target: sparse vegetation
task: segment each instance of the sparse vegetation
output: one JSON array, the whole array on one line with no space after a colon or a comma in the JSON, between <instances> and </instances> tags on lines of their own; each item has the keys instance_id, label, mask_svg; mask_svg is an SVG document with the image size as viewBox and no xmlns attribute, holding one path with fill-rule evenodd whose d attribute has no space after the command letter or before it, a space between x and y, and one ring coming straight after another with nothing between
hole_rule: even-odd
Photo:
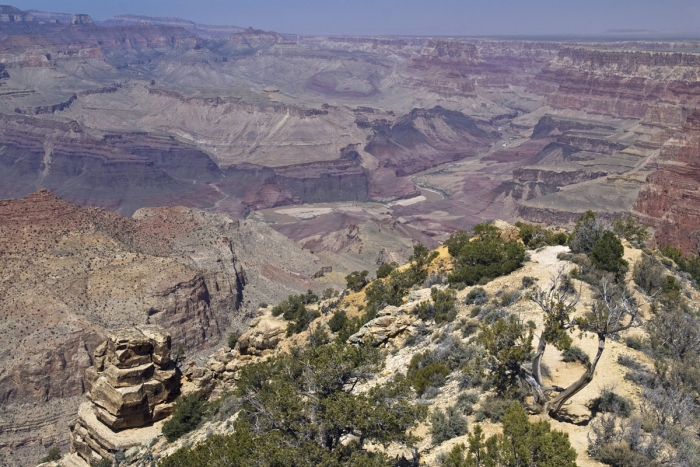
<instances>
[{"instance_id":1,"label":"sparse vegetation","mask_svg":"<svg viewBox=\"0 0 700 467\"><path fill-rule=\"evenodd\" d=\"M42 458L40 462L43 463L52 462L57 461L61 459L61 454L60 449L56 446L54 446L48 451L47 455Z\"/></svg>"},{"instance_id":2,"label":"sparse vegetation","mask_svg":"<svg viewBox=\"0 0 700 467\"><path fill-rule=\"evenodd\" d=\"M640 223L637 219L632 216L628 216L623 219L616 219L612 224L613 231L619 236L627 240L637 247L641 247L650 237L647 226Z\"/></svg>"},{"instance_id":3,"label":"sparse vegetation","mask_svg":"<svg viewBox=\"0 0 700 467\"><path fill-rule=\"evenodd\" d=\"M203 419L208 409L208 404L204 395L200 392L196 392L180 396L176 401L175 406L175 410L170 420L164 423L162 431L167 440L171 442L179 438L185 434L195 429Z\"/></svg>"},{"instance_id":4,"label":"sparse vegetation","mask_svg":"<svg viewBox=\"0 0 700 467\"><path fill-rule=\"evenodd\" d=\"M593 414L602 413L614 413L626 417L630 416L634 407L633 403L628 399L615 393L611 388L605 388L601 391L600 396L589 402L589 407Z\"/></svg>"},{"instance_id":5,"label":"sparse vegetation","mask_svg":"<svg viewBox=\"0 0 700 467\"><path fill-rule=\"evenodd\" d=\"M466 418L456 406L450 406L444 411L438 408L430 416L431 429L430 432L433 445L438 445L450 439L466 434L468 430L468 423Z\"/></svg>"},{"instance_id":6,"label":"sparse vegetation","mask_svg":"<svg viewBox=\"0 0 700 467\"><path fill-rule=\"evenodd\" d=\"M519 229L520 238L528 249L535 249L549 245L564 245L568 242L569 238L567 234L563 232L554 232L542 226L520 222L516 222L515 226Z\"/></svg>"},{"instance_id":7,"label":"sparse vegetation","mask_svg":"<svg viewBox=\"0 0 700 467\"><path fill-rule=\"evenodd\" d=\"M633 280L646 294L651 295L658 293L662 286L666 270L662 264L652 256L648 255L642 255L641 259L635 263L633 271Z\"/></svg>"},{"instance_id":8,"label":"sparse vegetation","mask_svg":"<svg viewBox=\"0 0 700 467\"><path fill-rule=\"evenodd\" d=\"M489 298L488 294L484 288L480 287L474 287L467 295L465 299L465 304L470 305L481 305L487 303Z\"/></svg>"},{"instance_id":9,"label":"sparse vegetation","mask_svg":"<svg viewBox=\"0 0 700 467\"><path fill-rule=\"evenodd\" d=\"M228 337L227 342L229 348L233 349L236 345L240 336L238 332L235 331L230 333Z\"/></svg>"},{"instance_id":10,"label":"sparse vegetation","mask_svg":"<svg viewBox=\"0 0 700 467\"><path fill-rule=\"evenodd\" d=\"M562 352L562 361L567 362L578 362L587 367L590 363L590 357L580 347L572 345L567 349Z\"/></svg>"},{"instance_id":11,"label":"sparse vegetation","mask_svg":"<svg viewBox=\"0 0 700 467\"><path fill-rule=\"evenodd\" d=\"M386 453L367 447L386 446L392 443L412 448L417 440L407 431L426 416L426 407L410 403L411 393L407 380L399 375L393 380L356 395L353 389L381 369L381 358L377 349L334 343L293 350L288 354L267 361L244 366L236 390L240 410L232 435L212 436L193 447L185 447L160 461L160 467L173 467L241 465L322 465L333 467L356 465L381 466L389 463ZM345 442L352 435L353 442Z\"/></svg>"},{"instance_id":12,"label":"sparse vegetation","mask_svg":"<svg viewBox=\"0 0 700 467\"><path fill-rule=\"evenodd\" d=\"M494 226L487 224L479 224L474 227L474 237L469 239L461 233L454 234L449 241L448 250L455 259L455 271L447 277L450 283L463 283L467 285L479 284L509 273L520 267L525 259L525 249L519 241L504 241L500 236L499 230Z\"/></svg>"},{"instance_id":13,"label":"sparse vegetation","mask_svg":"<svg viewBox=\"0 0 700 467\"><path fill-rule=\"evenodd\" d=\"M565 272L560 269L547 290L537 288L531 297L544 313L545 325L543 332L538 336L537 349L532 357L533 330L514 317L500 318L491 325L484 324L479 340L488 353L488 365L492 373L499 394L504 395L514 394L522 388L530 392L534 400L531 411L546 411L554 417L564 404L591 381L608 338L615 337L621 332L638 324L639 307L627 289L614 283L608 278L603 278L598 289L598 296L585 317L572 318L571 314L579 300L579 295L570 291L576 288L560 287ZM559 390L556 396L551 396L551 392L542 380L542 360L547 346L551 344L560 351L568 351L573 341L569 334L574 329L589 332L598 337L598 351L581 376L567 387ZM525 362L531 359L531 370L525 366Z\"/></svg>"},{"instance_id":14,"label":"sparse vegetation","mask_svg":"<svg viewBox=\"0 0 700 467\"><path fill-rule=\"evenodd\" d=\"M398 265L395 261L390 263L385 263L383 264L377 269L376 276L379 280L386 277L399 266Z\"/></svg>"},{"instance_id":15,"label":"sparse vegetation","mask_svg":"<svg viewBox=\"0 0 700 467\"><path fill-rule=\"evenodd\" d=\"M485 467L496 466L511 467L521 466L556 467L576 467L577 454L570 444L568 435L552 429L547 421L530 422L524 408L515 401L506 410L503 417L503 434L486 438L480 425L476 425L473 431L468 438L468 447L463 444L456 445L441 461L443 467Z\"/></svg>"},{"instance_id":16,"label":"sparse vegetation","mask_svg":"<svg viewBox=\"0 0 700 467\"><path fill-rule=\"evenodd\" d=\"M362 272L355 271L346 276L346 280L347 288L355 292L358 292L364 288L368 283L367 277L369 273L367 270L360 271Z\"/></svg>"},{"instance_id":17,"label":"sparse vegetation","mask_svg":"<svg viewBox=\"0 0 700 467\"><path fill-rule=\"evenodd\" d=\"M272 315L277 316L281 315L286 320L290 322L287 328L287 335L297 334L307 329L311 322L321 314L317 311L307 309L306 305L316 303L319 297L310 290L305 294L295 295L291 295L284 301L272 309Z\"/></svg>"},{"instance_id":18,"label":"sparse vegetation","mask_svg":"<svg viewBox=\"0 0 700 467\"><path fill-rule=\"evenodd\" d=\"M407 376L416 392L421 395L430 387L438 388L443 386L451 370L445 364L432 359L433 354L428 352L414 355L408 367Z\"/></svg>"}]
</instances>

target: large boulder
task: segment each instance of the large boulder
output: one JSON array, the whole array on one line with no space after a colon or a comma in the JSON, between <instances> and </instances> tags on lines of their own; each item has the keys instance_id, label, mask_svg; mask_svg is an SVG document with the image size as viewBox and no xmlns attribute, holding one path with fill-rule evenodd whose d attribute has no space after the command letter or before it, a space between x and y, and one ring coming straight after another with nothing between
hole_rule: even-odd
<instances>
[{"instance_id":1,"label":"large boulder","mask_svg":"<svg viewBox=\"0 0 700 467\"><path fill-rule=\"evenodd\" d=\"M238 349L241 355L253 355L258 356L262 355L265 351L274 349L284 336L286 329L284 323L280 320L273 317L265 316L251 323L251 328L239 338L237 343Z\"/></svg>"},{"instance_id":2,"label":"large boulder","mask_svg":"<svg viewBox=\"0 0 700 467\"><path fill-rule=\"evenodd\" d=\"M353 344L366 343L370 342L377 346L398 335L406 330L414 323L415 319L409 315L401 308L393 306L387 306L383 310L379 311L377 317L362 326L358 332L349 337L348 342Z\"/></svg>"}]
</instances>

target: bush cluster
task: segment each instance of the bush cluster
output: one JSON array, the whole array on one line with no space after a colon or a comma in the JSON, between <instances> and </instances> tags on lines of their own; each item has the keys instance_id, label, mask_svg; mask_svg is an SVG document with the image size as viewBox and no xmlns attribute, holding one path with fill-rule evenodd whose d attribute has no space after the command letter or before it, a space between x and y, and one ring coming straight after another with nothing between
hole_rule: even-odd
<instances>
[{"instance_id":1,"label":"bush cluster","mask_svg":"<svg viewBox=\"0 0 700 467\"><path fill-rule=\"evenodd\" d=\"M633 403L628 399L615 393L615 392L610 389L603 389L600 394L600 396L590 401L589 408L593 414L602 413L613 413L618 414L624 417L629 417L634 409Z\"/></svg>"},{"instance_id":2,"label":"bush cluster","mask_svg":"<svg viewBox=\"0 0 700 467\"><path fill-rule=\"evenodd\" d=\"M359 394L352 390L382 369L381 357L377 349L343 344L323 344L304 349L294 348L289 353L265 361L248 365L241 370L234 395L238 398L238 415L231 434L212 436L192 447L184 447L159 462L159 467L240 466L322 466L330 467L390 465L391 459L375 447L394 445L405 448L413 447L417 439L408 433L426 416L427 408L412 402L412 392L402 375Z\"/></svg>"},{"instance_id":3,"label":"bush cluster","mask_svg":"<svg viewBox=\"0 0 700 467\"><path fill-rule=\"evenodd\" d=\"M454 321L457 311L455 307L456 299L456 292L451 289L440 290L435 287L431 288L431 295L432 303L428 302L421 302L416 306L415 311L423 321L434 319L437 324Z\"/></svg>"},{"instance_id":4,"label":"bush cluster","mask_svg":"<svg viewBox=\"0 0 700 467\"><path fill-rule=\"evenodd\" d=\"M272 308L272 316L281 316L286 320L290 322L287 328L287 335L297 334L307 329L311 322L320 315L317 311L307 310L306 305L318 302L318 296L310 290L305 294L295 295L290 295L285 301Z\"/></svg>"},{"instance_id":5,"label":"bush cluster","mask_svg":"<svg viewBox=\"0 0 700 467\"><path fill-rule=\"evenodd\" d=\"M515 402L508 407L503 416L503 433L486 438L480 425L476 425L468 438L468 445L458 444L446 455L441 458L442 467L520 466L576 467L576 451L572 448L567 434L552 429L548 421L530 422L525 410L519 403Z\"/></svg>"},{"instance_id":6,"label":"bush cluster","mask_svg":"<svg viewBox=\"0 0 700 467\"><path fill-rule=\"evenodd\" d=\"M451 373L448 366L441 362L432 360L433 354L429 352L415 354L408 367L407 376L419 396L424 394L427 389L431 387L437 388L441 387L445 384L447 376Z\"/></svg>"},{"instance_id":7,"label":"bush cluster","mask_svg":"<svg viewBox=\"0 0 700 467\"><path fill-rule=\"evenodd\" d=\"M570 237L565 232L555 232L541 226L537 225L520 222L516 222L515 226L519 229L520 238L528 249L535 249L549 245L566 245Z\"/></svg>"},{"instance_id":8,"label":"bush cluster","mask_svg":"<svg viewBox=\"0 0 700 467\"><path fill-rule=\"evenodd\" d=\"M468 422L466 418L456 406L451 406L444 411L438 408L430 416L431 429L430 432L433 445L438 445L446 441L465 434L468 432Z\"/></svg>"},{"instance_id":9,"label":"bush cluster","mask_svg":"<svg viewBox=\"0 0 700 467\"><path fill-rule=\"evenodd\" d=\"M385 263L383 264L377 269L376 276L379 279L385 278L399 266L396 262L392 262L390 263Z\"/></svg>"},{"instance_id":10,"label":"bush cluster","mask_svg":"<svg viewBox=\"0 0 700 467\"><path fill-rule=\"evenodd\" d=\"M346 276L346 284L348 289L353 291L358 292L364 288L369 282L367 278L369 272L366 270L360 271L362 272L355 271Z\"/></svg>"},{"instance_id":11,"label":"bush cluster","mask_svg":"<svg viewBox=\"0 0 700 467\"><path fill-rule=\"evenodd\" d=\"M208 404L204 395L198 391L190 394L180 396L175 403L175 410L170 420L165 422L162 429L163 434L170 443L183 435L195 429L203 419L208 409Z\"/></svg>"},{"instance_id":12,"label":"bush cluster","mask_svg":"<svg viewBox=\"0 0 700 467\"><path fill-rule=\"evenodd\" d=\"M465 305L481 305L487 303L489 298L487 291L481 287L474 287L467 295L465 299Z\"/></svg>"},{"instance_id":13,"label":"bush cluster","mask_svg":"<svg viewBox=\"0 0 700 467\"><path fill-rule=\"evenodd\" d=\"M501 238L499 230L494 226L487 224L479 224L474 227L474 238L470 237L461 232L453 234L446 243L449 252L455 259L455 271L448 276L450 284L458 284L474 285L487 282L492 279L507 274L521 267L525 257L525 248L519 241L506 241Z\"/></svg>"},{"instance_id":14,"label":"bush cluster","mask_svg":"<svg viewBox=\"0 0 700 467\"><path fill-rule=\"evenodd\" d=\"M578 362L587 367L590 363L590 359L589 355L578 346L572 345L567 349L562 352L562 361L567 362Z\"/></svg>"}]
</instances>

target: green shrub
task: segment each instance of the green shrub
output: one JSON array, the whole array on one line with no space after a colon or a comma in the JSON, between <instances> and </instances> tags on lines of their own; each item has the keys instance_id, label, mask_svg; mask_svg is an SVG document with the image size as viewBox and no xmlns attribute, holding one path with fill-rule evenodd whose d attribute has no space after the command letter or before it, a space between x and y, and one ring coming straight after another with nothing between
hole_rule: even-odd
<instances>
[{"instance_id":1,"label":"green shrub","mask_svg":"<svg viewBox=\"0 0 700 467\"><path fill-rule=\"evenodd\" d=\"M114 465L113 464L112 460L105 458L104 458L95 464L94 463L94 467L111 467Z\"/></svg>"},{"instance_id":2,"label":"green shrub","mask_svg":"<svg viewBox=\"0 0 700 467\"><path fill-rule=\"evenodd\" d=\"M236 345L240 336L238 332L234 331L229 334L227 342L229 348L233 349Z\"/></svg>"},{"instance_id":3,"label":"green shrub","mask_svg":"<svg viewBox=\"0 0 700 467\"><path fill-rule=\"evenodd\" d=\"M474 228L475 238L470 241L464 242L455 257L455 271L448 276L449 283L463 283L470 285L486 283L492 279L507 274L521 267L525 257L525 248L519 241L504 241L499 235L499 231L495 227L485 224L479 224Z\"/></svg>"},{"instance_id":4,"label":"green shrub","mask_svg":"<svg viewBox=\"0 0 700 467\"><path fill-rule=\"evenodd\" d=\"M379 279L381 279L389 276L390 273L395 270L398 266L399 265L395 262L390 262L392 263L385 263L383 264L377 269L376 276Z\"/></svg>"},{"instance_id":5,"label":"green shrub","mask_svg":"<svg viewBox=\"0 0 700 467\"><path fill-rule=\"evenodd\" d=\"M665 245L660 250L662 254L673 260L681 271L689 274L696 283L700 283L700 255L695 255L684 257L680 248L676 248L669 245Z\"/></svg>"},{"instance_id":6,"label":"green shrub","mask_svg":"<svg viewBox=\"0 0 700 467\"><path fill-rule=\"evenodd\" d=\"M444 411L438 408L431 414L430 418L431 428L430 432L433 445L438 445L446 441L462 435L466 434L468 430L468 424L467 420L461 412L455 406L451 406Z\"/></svg>"},{"instance_id":7,"label":"green shrub","mask_svg":"<svg viewBox=\"0 0 700 467\"><path fill-rule=\"evenodd\" d=\"M624 248L618 237L610 231L606 231L596 243L590 255L591 262L598 268L612 273L618 275L625 272L628 264L623 258L624 252Z\"/></svg>"},{"instance_id":8,"label":"green shrub","mask_svg":"<svg viewBox=\"0 0 700 467\"><path fill-rule=\"evenodd\" d=\"M46 456L42 458L40 462L43 463L52 462L57 461L61 459L61 453L59 448L55 446L51 448L50 449Z\"/></svg>"},{"instance_id":9,"label":"green shrub","mask_svg":"<svg viewBox=\"0 0 700 467\"><path fill-rule=\"evenodd\" d=\"M641 245L649 239L650 235L647 226L638 222L637 219L632 216L628 216L624 219L616 219L612 224L613 231L618 235L637 245Z\"/></svg>"},{"instance_id":10,"label":"green shrub","mask_svg":"<svg viewBox=\"0 0 700 467\"><path fill-rule=\"evenodd\" d=\"M444 385L447 377L450 373L450 369L443 363L432 360L433 355L429 352L425 352L414 355L409 365L407 372L407 377L418 394L421 395L430 387L440 388Z\"/></svg>"},{"instance_id":11,"label":"green shrub","mask_svg":"<svg viewBox=\"0 0 700 467\"><path fill-rule=\"evenodd\" d=\"M529 276L524 276L522 279L522 288L525 289L532 287L536 282L539 279Z\"/></svg>"},{"instance_id":12,"label":"green shrub","mask_svg":"<svg viewBox=\"0 0 700 467\"><path fill-rule=\"evenodd\" d=\"M596 398L589 402L588 406L593 414L602 413L613 413L618 414L624 417L629 417L634 409L633 403L628 399L615 393L609 389L603 389L599 397Z\"/></svg>"},{"instance_id":13,"label":"green shrub","mask_svg":"<svg viewBox=\"0 0 700 467\"><path fill-rule=\"evenodd\" d=\"M643 338L636 336L630 336L624 339L627 346L635 350L644 351L647 347L647 345Z\"/></svg>"},{"instance_id":14,"label":"green shrub","mask_svg":"<svg viewBox=\"0 0 700 467\"><path fill-rule=\"evenodd\" d=\"M520 238L528 249L536 249L543 246L550 245L565 245L568 240L568 236L563 232L556 233L548 229L538 225L529 224L521 222L516 222L515 226L519 229Z\"/></svg>"},{"instance_id":15,"label":"green shrub","mask_svg":"<svg viewBox=\"0 0 700 467\"><path fill-rule=\"evenodd\" d=\"M507 408L512 404L512 401L492 395L488 395L481 403L475 414L476 421L482 421L488 419L496 423L501 422L505 413Z\"/></svg>"},{"instance_id":16,"label":"green shrub","mask_svg":"<svg viewBox=\"0 0 700 467\"><path fill-rule=\"evenodd\" d=\"M498 302L497 304L503 307L508 307L516 303L520 300L521 296L520 292L516 290L517 291L506 291L502 292L498 298Z\"/></svg>"},{"instance_id":17,"label":"green shrub","mask_svg":"<svg viewBox=\"0 0 700 467\"><path fill-rule=\"evenodd\" d=\"M615 467L642 467L652 465L647 457L632 450L628 442L624 441L614 441L616 442L607 443L601 446L594 458L605 464Z\"/></svg>"},{"instance_id":18,"label":"green shrub","mask_svg":"<svg viewBox=\"0 0 700 467\"><path fill-rule=\"evenodd\" d=\"M526 467L576 467L576 452L571 446L567 434L557 431L552 431L548 421L530 422L523 406L516 402L510 405L503 417L503 434L486 438L480 425L476 425L468 438L468 448L463 444L458 444L440 460L443 467L482 467L486 466L511 467L519 466Z\"/></svg>"},{"instance_id":19,"label":"green shrub","mask_svg":"<svg viewBox=\"0 0 700 467\"><path fill-rule=\"evenodd\" d=\"M329 321L328 324L332 332L336 333L340 331L346 324L348 320L345 310L336 311Z\"/></svg>"},{"instance_id":20,"label":"green shrub","mask_svg":"<svg viewBox=\"0 0 700 467\"><path fill-rule=\"evenodd\" d=\"M664 296L669 297L679 296L682 289L680 284L674 276L670 275L666 275L662 283L661 289Z\"/></svg>"},{"instance_id":21,"label":"green shrub","mask_svg":"<svg viewBox=\"0 0 700 467\"><path fill-rule=\"evenodd\" d=\"M431 290L431 297L433 301L435 313L434 318L436 323L439 324L446 322L451 322L455 319L457 311L455 307L456 297L456 292L451 289L439 290L434 287Z\"/></svg>"},{"instance_id":22,"label":"green shrub","mask_svg":"<svg viewBox=\"0 0 700 467\"><path fill-rule=\"evenodd\" d=\"M590 255L597 242L603 235L606 230L604 226L597 220L594 212L589 210L578 219L576 226L569 241L570 250L574 253L581 253Z\"/></svg>"},{"instance_id":23,"label":"green shrub","mask_svg":"<svg viewBox=\"0 0 700 467\"><path fill-rule=\"evenodd\" d=\"M175 401L175 410L170 420L165 422L162 429L163 434L170 443L183 435L195 429L202 420L208 409L208 404L204 395L199 392L196 392L181 396Z\"/></svg>"},{"instance_id":24,"label":"green shrub","mask_svg":"<svg viewBox=\"0 0 700 467\"><path fill-rule=\"evenodd\" d=\"M467 392L463 392L459 394L455 406L459 410L466 415L471 415L474 410L473 406L478 402L479 398L479 394L475 392L469 391Z\"/></svg>"},{"instance_id":25,"label":"green shrub","mask_svg":"<svg viewBox=\"0 0 700 467\"><path fill-rule=\"evenodd\" d=\"M355 271L346 276L346 280L347 288L355 292L359 292L361 290L366 286L368 282L367 277L369 273L367 270L360 271L362 272Z\"/></svg>"},{"instance_id":26,"label":"green shrub","mask_svg":"<svg viewBox=\"0 0 700 467\"><path fill-rule=\"evenodd\" d=\"M572 345L562 353L562 361L567 362L578 362L587 367L590 363L590 358L588 354L584 351L580 347Z\"/></svg>"},{"instance_id":27,"label":"green shrub","mask_svg":"<svg viewBox=\"0 0 700 467\"><path fill-rule=\"evenodd\" d=\"M643 291L650 295L656 293L662 287L664 275L666 270L660 262L651 256L647 255L642 255L641 259L635 263L633 271L633 280Z\"/></svg>"},{"instance_id":28,"label":"green shrub","mask_svg":"<svg viewBox=\"0 0 700 467\"><path fill-rule=\"evenodd\" d=\"M159 467L292 466L391 466L389 456L372 448L378 446L396 445L400 450L412 446L415 438L409 435L417 423L425 419L427 408L413 402L413 394L405 377L397 375L391 380L358 393L354 388L382 370L383 359L379 351L371 346L356 346L344 344L327 344L293 349L288 353L244 366L240 371L234 394L240 401L238 415L230 428L231 434L210 436L190 447L184 447L159 461ZM349 444L345 442L351 435L361 434Z\"/></svg>"},{"instance_id":29,"label":"green shrub","mask_svg":"<svg viewBox=\"0 0 700 467\"><path fill-rule=\"evenodd\" d=\"M310 289L306 294L294 295L290 295L287 299L276 306L272 310L272 315L276 317L282 315L285 320L290 320L294 315L299 305L306 305L318 302L318 296L314 294Z\"/></svg>"},{"instance_id":30,"label":"green shrub","mask_svg":"<svg viewBox=\"0 0 700 467\"><path fill-rule=\"evenodd\" d=\"M488 302L489 296L485 289L481 287L474 287L467 295L465 299L465 305L481 305Z\"/></svg>"}]
</instances>

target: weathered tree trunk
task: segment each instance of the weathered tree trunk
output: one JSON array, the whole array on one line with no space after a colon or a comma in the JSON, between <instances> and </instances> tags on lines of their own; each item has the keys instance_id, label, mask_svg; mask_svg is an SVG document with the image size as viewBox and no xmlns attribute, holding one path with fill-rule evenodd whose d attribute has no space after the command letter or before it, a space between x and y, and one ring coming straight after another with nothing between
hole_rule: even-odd
<instances>
[{"instance_id":1,"label":"weathered tree trunk","mask_svg":"<svg viewBox=\"0 0 700 467\"><path fill-rule=\"evenodd\" d=\"M585 373L575 382L569 386L546 404L546 411L550 416L555 416L561 408L568 400L579 392L592 381L596 367L603 352L604 351L606 338L604 334L598 334L598 348L596 356Z\"/></svg>"},{"instance_id":2,"label":"weathered tree trunk","mask_svg":"<svg viewBox=\"0 0 700 467\"><path fill-rule=\"evenodd\" d=\"M541 363L547 343L546 339L542 336L540 336L537 351L533 360L532 365L532 375L536 382L541 386L543 385L541 374Z\"/></svg>"}]
</instances>

